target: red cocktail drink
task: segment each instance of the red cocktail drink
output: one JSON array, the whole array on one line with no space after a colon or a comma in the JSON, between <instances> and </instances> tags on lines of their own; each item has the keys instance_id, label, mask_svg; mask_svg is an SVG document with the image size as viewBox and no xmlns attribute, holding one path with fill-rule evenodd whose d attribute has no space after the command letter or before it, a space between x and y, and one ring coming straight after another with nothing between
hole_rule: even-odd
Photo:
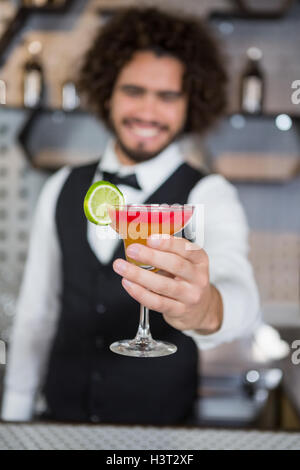
<instances>
[{"instance_id":1,"label":"red cocktail drink","mask_svg":"<svg viewBox=\"0 0 300 470\"><path fill-rule=\"evenodd\" d=\"M142 268L150 270L154 273L148 275L161 275L154 272L159 270L153 266L145 265L141 264L127 256L127 248L130 244L135 243L146 245L147 239L150 235L156 235L164 237L168 237L181 231L193 216L194 206L188 205L181 206L177 205L170 206L154 204L152 205L132 205L109 206L108 210L112 228L118 233L124 241L126 258L130 262ZM168 355L176 352L177 348L174 344L161 341L154 341L151 335L149 324L149 309L141 304L140 309L140 321L137 334L135 338L131 340L119 340L109 346L112 351L123 355L139 357L155 357Z\"/></svg>"},{"instance_id":2,"label":"red cocktail drink","mask_svg":"<svg viewBox=\"0 0 300 470\"><path fill-rule=\"evenodd\" d=\"M133 243L138 243L146 245L147 238L151 235L162 235L166 237L181 231L191 218L193 213L193 207L189 205L183 206L151 205L126 205L122 206L111 207L109 210L110 217L112 221L111 225L114 229L123 238L125 247L125 254L128 261L143 267L150 269L156 269L152 267L144 266L127 256L126 252L129 245Z\"/></svg>"}]
</instances>

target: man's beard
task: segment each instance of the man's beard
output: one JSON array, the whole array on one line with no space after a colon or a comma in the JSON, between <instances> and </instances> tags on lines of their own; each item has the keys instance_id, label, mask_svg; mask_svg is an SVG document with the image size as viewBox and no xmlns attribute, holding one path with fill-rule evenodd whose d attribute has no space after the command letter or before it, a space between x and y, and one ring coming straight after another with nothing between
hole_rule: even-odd
<instances>
[{"instance_id":1,"label":"man's beard","mask_svg":"<svg viewBox=\"0 0 300 470\"><path fill-rule=\"evenodd\" d=\"M178 132L171 136L170 136L169 140L155 151L151 152L143 150L143 143L139 144L137 148L135 149L130 148L124 144L112 122L110 122L111 126L116 138L117 145L126 156L130 158L133 162L138 163L149 160L155 157L168 147L172 143L176 140L181 136L183 132L183 128L180 128ZM165 131L168 131L168 128L165 128Z\"/></svg>"},{"instance_id":2,"label":"man's beard","mask_svg":"<svg viewBox=\"0 0 300 470\"><path fill-rule=\"evenodd\" d=\"M117 144L125 155L129 157L130 159L136 163L137 163L149 160L155 157L168 147L178 136L178 134L171 138L162 146L155 151L153 152L148 152L143 150L143 145L140 146L140 148L134 149L128 148L122 141L116 133L116 140Z\"/></svg>"}]
</instances>

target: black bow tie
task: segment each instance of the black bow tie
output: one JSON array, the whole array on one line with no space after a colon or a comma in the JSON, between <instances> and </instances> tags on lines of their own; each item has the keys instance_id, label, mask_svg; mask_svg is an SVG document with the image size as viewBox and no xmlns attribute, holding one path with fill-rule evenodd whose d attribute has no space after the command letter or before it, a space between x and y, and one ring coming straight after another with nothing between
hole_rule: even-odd
<instances>
[{"instance_id":1,"label":"black bow tie","mask_svg":"<svg viewBox=\"0 0 300 470\"><path fill-rule=\"evenodd\" d=\"M111 173L103 171L102 176L103 180L108 181L117 186L121 184L127 185L133 187L137 189L141 189L136 177L136 174L134 173L124 176L120 176L116 173Z\"/></svg>"}]
</instances>

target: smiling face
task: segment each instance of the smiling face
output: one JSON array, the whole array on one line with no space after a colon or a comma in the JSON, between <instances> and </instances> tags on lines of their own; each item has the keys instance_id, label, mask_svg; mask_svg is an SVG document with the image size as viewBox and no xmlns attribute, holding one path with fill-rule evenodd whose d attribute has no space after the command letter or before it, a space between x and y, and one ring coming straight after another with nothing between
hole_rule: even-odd
<instances>
[{"instance_id":1,"label":"smiling face","mask_svg":"<svg viewBox=\"0 0 300 470\"><path fill-rule=\"evenodd\" d=\"M110 120L116 136L117 141L116 152L121 162L125 164L132 164L153 158L172 142L182 130L186 121L187 98L182 89L184 66L179 60L171 56L157 56L152 51L136 52L131 61L124 66L116 81L110 102Z\"/></svg>"}]
</instances>

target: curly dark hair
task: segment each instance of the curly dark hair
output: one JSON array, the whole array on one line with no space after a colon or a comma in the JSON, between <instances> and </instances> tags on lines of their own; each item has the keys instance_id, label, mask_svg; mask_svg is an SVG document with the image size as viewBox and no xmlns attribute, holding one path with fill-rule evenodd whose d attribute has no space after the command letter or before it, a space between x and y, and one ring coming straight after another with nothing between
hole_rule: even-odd
<instances>
[{"instance_id":1,"label":"curly dark hair","mask_svg":"<svg viewBox=\"0 0 300 470\"><path fill-rule=\"evenodd\" d=\"M108 104L117 78L124 65L129 62L137 51L151 50L158 55L170 55L180 60L186 66L183 81L183 89L188 95L188 106L187 117L184 132L202 133L209 129L225 111L226 99L227 74L224 67L224 61L217 42L205 24L201 21L164 12L154 8L129 8L118 12L112 18L97 34L91 47L85 55L79 76L78 85L79 90L85 98L88 107L111 129Z\"/></svg>"}]
</instances>

